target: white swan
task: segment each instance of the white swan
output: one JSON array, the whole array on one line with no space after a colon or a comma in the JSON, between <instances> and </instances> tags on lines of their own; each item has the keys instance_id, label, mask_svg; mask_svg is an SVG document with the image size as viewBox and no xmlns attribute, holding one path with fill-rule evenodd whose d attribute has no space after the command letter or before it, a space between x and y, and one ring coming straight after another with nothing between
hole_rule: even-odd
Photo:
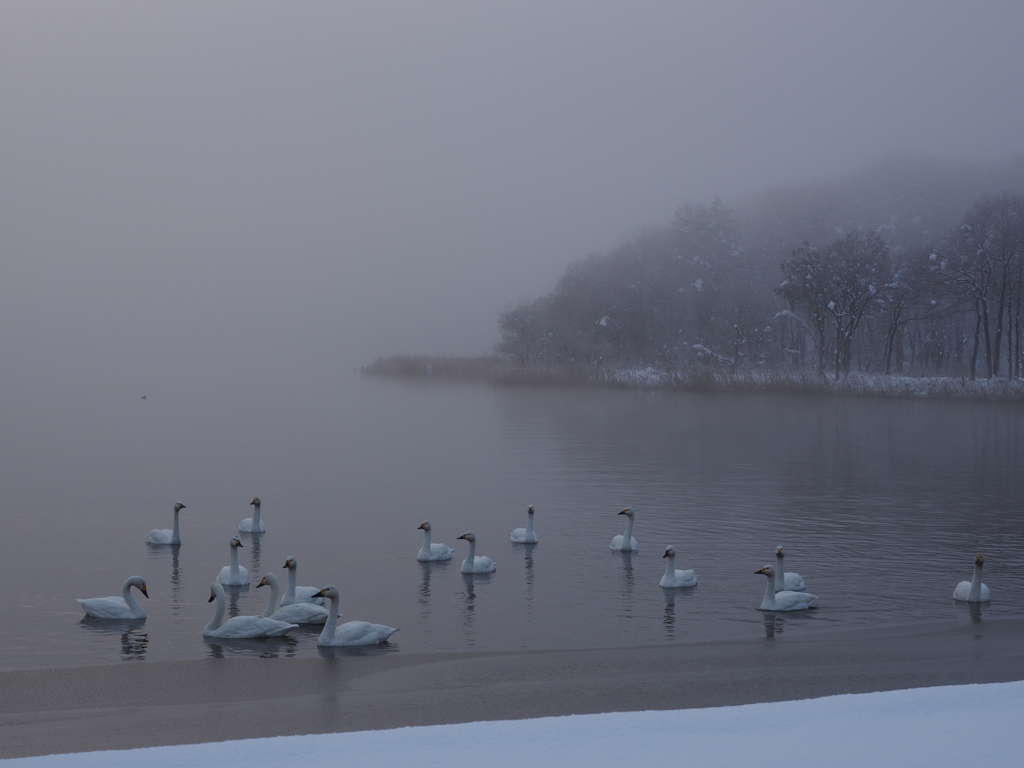
<instances>
[{"instance_id":1,"label":"white swan","mask_svg":"<svg viewBox=\"0 0 1024 768\"><path fill-rule=\"evenodd\" d=\"M293 603L282 607L280 603L281 597L280 583L275 574L269 573L262 578L257 587L269 586L271 591L267 606L262 615L283 622L298 624L324 624L328 616L328 611L320 605L302 602Z\"/></svg>"},{"instance_id":2,"label":"white swan","mask_svg":"<svg viewBox=\"0 0 1024 768\"><path fill-rule=\"evenodd\" d=\"M775 588L777 592L786 591L802 591L806 588L804 580L799 574L792 572L788 573L784 571L784 547L778 546L776 550L775 581Z\"/></svg>"},{"instance_id":3,"label":"white swan","mask_svg":"<svg viewBox=\"0 0 1024 768\"><path fill-rule=\"evenodd\" d=\"M692 569L680 570L675 569L675 559L676 551L674 546L668 546L663 557L668 559L666 565L666 570L660 581L660 586L664 588L670 588L693 587L698 583L698 577Z\"/></svg>"},{"instance_id":4,"label":"white swan","mask_svg":"<svg viewBox=\"0 0 1024 768\"><path fill-rule=\"evenodd\" d=\"M231 565L223 567L217 578L219 584L227 586L241 586L249 584L249 576L246 568L239 565L237 549L243 546L237 536L230 541Z\"/></svg>"},{"instance_id":5,"label":"white swan","mask_svg":"<svg viewBox=\"0 0 1024 768\"><path fill-rule=\"evenodd\" d=\"M238 528L239 532L260 533L266 533L265 525L260 521L261 502L259 497L254 497L250 503L255 509L252 517L243 519Z\"/></svg>"},{"instance_id":6,"label":"white swan","mask_svg":"<svg viewBox=\"0 0 1024 768\"><path fill-rule=\"evenodd\" d=\"M456 538L466 540L469 544L469 550L466 559L462 562L461 569L461 573L466 574L482 574L495 572L497 563L487 556L475 556L476 540L475 536L472 532L468 532Z\"/></svg>"},{"instance_id":7,"label":"white swan","mask_svg":"<svg viewBox=\"0 0 1024 768\"><path fill-rule=\"evenodd\" d=\"M638 544L635 538L632 537L632 533L634 521L634 513L632 509L627 507L617 514L622 515L627 515L627 521L624 534L613 537L610 544L610 549L616 551L638 551Z\"/></svg>"},{"instance_id":8,"label":"white swan","mask_svg":"<svg viewBox=\"0 0 1024 768\"><path fill-rule=\"evenodd\" d=\"M391 635L398 630L387 626L363 621L350 621L338 627L337 623L339 606L339 592L335 586L329 585L318 592L316 596L326 598L331 601L328 619L317 641L317 646L356 646L375 645L386 642Z\"/></svg>"},{"instance_id":9,"label":"white swan","mask_svg":"<svg viewBox=\"0 0 1024 768\"><path fill-rule=\"evenodd\" d=\"M438 561L443 561L450 560L455 550L442 543L431 543L431 524L428 522L423 522L418 528L424 531L423 542L416 559L421 562Z\"/></svg>"},{"instance_id":10,"label":"white swan","mask_svg":"<svg viewBox=\"0 0 1024 768\"><path fill-rule=\"evenodd\" d=\"M238 616L223 620L226 609L226 598L222 584L214 583L211 587L211 595L208 602L217 601L214 615L203 631L204 636L231 639L278 637L298 628L297 624L276 620L262 616Z\"/></svg>"},{"instance_id":11,"label":"white swan","mask_svg":"<svg viewBox=\"0 0 1024 768\"><path fill-rule=\"evenodd\" d=\"M186 508L185 504L176 503L174 507L173 529L153 529L147 536L146 540L148 544L163 545L181 545L179 526L179 511Z\"/></svg>"},{"instance_id":12,"label":"white swan","mask_svg":"<svg viewBox=\"0 0 1024 768\"><path fill-rule=\"evenodd\" d=\"M990 602L990 589L982 581L982 574L984 558L982 553L976 553L975 558L975 565L971 582L964 581L960 582L955 589L953 595L955 600L975 603L982 602Z\"/></svg>"},{"instance_id":13,"label":"white swan","mask_svg":"<svg viewBox=\"0 0 1024 768\"><path fill-rule=\"evenodd\" d=\"M517 528L512 531L511 536L511 542L515 543L534 544L538 542L538 539L534 529L534 516L535 512L534 508L531 504L527 509L528 517L526 528Z\"/></svg>"},{"instance_id":14,"label":"white swan","mask_svg":"<svg viewBox=\"0 0 1024 768\"><path fill-rule=\"evenodd\" d=\"M280 605L285 606L297 603L309 603L321 606L325 604L323 598L314 597L320 588L308 586L296 586L297 574L297 560L293 557L288 557L283 567L288 570L288 583Z\"/></svg>"},{"instance_id":15,"label":"white swan","mask_svg":"<svg viewBox=\"0 0 1024 768\"><path fill-rule=\"evenodd\" d=\"M775 578L776 572L774 566L767 565L754 573L763 574L767 577L767 585L764 598L759 610L772 611L797 611L811 608L818 599L818 596L806 592L786 591L777 592L775 586Z\"/></svg>"},{"instance_id":16,"label":"white swan","mask_svg":"<svg viewBox=\"0 0 1024 768\"><path fill-rule=\"evenodd\" d=\"M80 599L75 599L89 617L104 619L146 619L146 613L130 592L130 588L134 586L144 595L148 598L146 582L141 576L130 576L123 584L121 597L115 596Z\"/></svg>"}]
</instances>

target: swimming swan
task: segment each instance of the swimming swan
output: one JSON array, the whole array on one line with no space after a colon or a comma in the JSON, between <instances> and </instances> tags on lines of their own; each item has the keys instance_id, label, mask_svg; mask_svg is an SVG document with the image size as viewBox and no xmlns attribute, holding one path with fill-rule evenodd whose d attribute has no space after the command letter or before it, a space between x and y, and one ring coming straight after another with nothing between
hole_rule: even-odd
<instances>
[{"instance_id":1,"label":"swimming swan","mask_svg":"<svg viewBox=\"0 0 1024 768\"><path fill-rule=\"evenodd\" d=\"M778 546L776 550L775 581L775 588L777 592L786 591L802 591L806 589L804 579L799 574L791 572L787 573L784 570L784 547Z\"/></svg>"},{"instance_id":2,"label":"swimming swan","mask_svg":"<svg viewBox=\"0 0 1024 768\"><path fill-rule=\"evenodd\" d=\"M297 624L276 620L262 616L237 616L224 620L226 608L226 598L222 584L214 583L211 587L211 595L208 602L217 601L216 609L213 617L203 630L204 636L231 639L274 637L282 636L294 629L299 628Z\"/></svg>"},{"instance_id":3,"label":"swimming swan","mask_svg":"<svg viewBox=\"0 0 1024 768\"><path fill-rule=\"evenodd\" d=\"M763 574L767 577L767 585L764 598L759 610L772 611L797 611L811 608L818 599L818 596L806 592L786 591L777 592L775 588L775 578L776 572L774 566L767 565L754 573Z\"/></svg>"},{"instance_id":4,"label":"swimming swan","mask_svg":"<svg viewBox=\"0 0 1024 768\"><path fill-rule=\"evenodd\" d=\"M538 542L538 539L534 529L534 516L535 512L534 508L531 504L527 509L528 517L526 528L517 528L512 531L511 536L511 542L515 543L534 544Z\"/></svg>"},{"instance_id":5,"label":"swimming swan","mask_svg":"<svg viewBox=\"0 0 1024 768\"><path fill-rule=\"evenodd\" d=\"M149 599L145 580L140 576L135 575L128 578L123 584L121 597L115 596L81 599L75 599L83 609L87 616L102 619L146 619L146 613L130 592L130 588L134 586Z\"/></svg>"},{"instance_id":6,"label":"swimming swan","mask_svg":"<svg viewBox=\"0 0 1024 768\"><path fill-rule=\"evenodd\" d=\"M336 587L332 585L328 585L318 592L316 596L326 598L331 601L328 619L317 641L317 646L356 646L375 645L386 642L391 635L398 630L387 626L361 621L351 621L337 627L339 604L339 593Z\"/></svg>"},{"instance_id":7,"label":"swimming swan","mask_svg":"<svg viewBox=\"0 0 1024 768\"><path fill-rule=\"evenodd\" d=\"M321 606L325 603L323 598L317 598L313 596L320 588L308 586L296 586L297 572L297 560L293 557L288 557L283 567L288 570L288 581L281 605L286 606L295 603L309 603Z\"/></svg>"},{"instance_id":8,"label":"swimming swan","mask_svg":"<svg viewBox=\"0 0 1024 768\"><path fill-rule=\"evenodd\" d=\"M475 536L472 532L468 532L456 538L466 540L469 544L469 550L466 559L462 562L461 569L461 573L466 574L478 574L491 573L496 571L496 562L486 556L475 556L476 540Z\"/></svg>"},{"instance_id":9,"label":"swimming swan","mask_svg":"<svg viewBox=\"0 0 1024 768\"><path fill-rule=\"evenodd\" d=\"M242 547L241 541L236 536L230 541L231 563L229 566L224 566L217 578L218 583L227 586L241 586L249 584L249 577L246 567L239 566L237 548Z\"/></svg>"},{"instance_id":10,"label":"swimming swan","mask_svg":"<svg viewBox=\"0 0 1024 768\"><path fill-rule=\"evenodd\" d=\"M660 586L664 588L670 588L693 587L698 583L698 578L694 571L689 569L685 570L679 570L675 569L675 559L676 551L674 546L668 546L663 557L668 559L666 565L666 570L660 581Z\"/></svg>"},{"instance_id":11,"label":"swimming swan","mask_svg":"<svg viewBox=\"0 0 1024 768\"><path fill-rule=\"evenodd\" d=\"M446 561L451 559L455 550L442 543L431 543L431 524L428 522L424 522L417 528L424 531L423 542L416 559L421 562L440 561Z\"/></svg>"},{"instance_id":12,"label":"swimming swan","mask_svg":"<svg viewBox=\"0 0 1024 768\"><path fill-rule=\"evenodd\" d=\"M301 625L306 624L325 624L329 612L322 606L310 603L300 602L290 604L282 607L280 603L281 593L279 580L275 574L269 573L262 578L257 587L270 586L271 593L265 610L262 615L275 620Z\"/></svg>"},{"instance_id":13,"label":"swimming swan","mask_svg":"<svg viewBox=\"0 0 1024 768\"><path fill-rule=\"evenodd\" d=\"M252 517L243 519L238 528L239 532L260 533L266 533L265 525L260 521L261 502L259 497L254 497L250 504L254 506L255 510Z\"/></svg>"},{"instance_id":14,"label":"swimming swan","mask_svg":"<svg viewBox=\"0 0 1024 768\"><path fill-rule=\"evenodd\" d=\"M179 511L186 508L185 504L176 503L174 507L174 516L173 529L153 529L147 536L146 540L148 544L161 545L181 545L179 526Z\"/></svg>"},{"instance_id":15,"label":"swimming swan","mask_svg":"<svg viewBox=\"0 0 1024 768\"><path fill-rule=\"evenodd\" d=\"M632 509L627 507L617 514L622 515L627 515L627 521L624 534L615 536L611 541L610 549L616 551L638 551L638 544L635 538L632 537L632 533L634 521L634 513Z\"/></svg>"},{"instance_id":16,"label":"swimming swan","mask_svg":"<svg viewBox=\"0 0 1024 768\"><path fill-rule=\"evenodd\" d=\"M990 601L990 590L982 581L982 573L984 558L982 553L976 553L975 558L975 565L971 582L964 581L960 582L955 589L953 594L954 600L976 603Z\"/></svg>"}]
</instances>

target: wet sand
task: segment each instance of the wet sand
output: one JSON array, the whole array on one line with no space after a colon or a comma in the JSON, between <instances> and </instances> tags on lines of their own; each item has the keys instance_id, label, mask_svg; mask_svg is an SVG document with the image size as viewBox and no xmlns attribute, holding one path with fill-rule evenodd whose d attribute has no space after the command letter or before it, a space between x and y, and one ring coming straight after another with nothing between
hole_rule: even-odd
<instances>
[{"instance_id":1,"label":"wet sand","mask_svg":"<svg viewBox=\"0 0 1024 768\"><path fill-rule=\"evenodd\" d=\"M722 706L927 686L1024 680L1024 618L966 624L954 622L746 640L635 648L511 653L424 654L310 659L228 658L155 663L131 662L108 666L0 671L0 758L104 749L117 749L282 735L393 728L407 726L618 711Z\"/></svg>"}]
</instances>

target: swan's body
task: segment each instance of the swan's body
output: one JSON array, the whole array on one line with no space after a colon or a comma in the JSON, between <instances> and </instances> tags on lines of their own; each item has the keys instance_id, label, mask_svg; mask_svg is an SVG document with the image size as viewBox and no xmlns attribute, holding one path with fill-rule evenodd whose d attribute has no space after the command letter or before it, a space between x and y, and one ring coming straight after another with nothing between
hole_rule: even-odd
<instances>
[{"instance_id":1,"label":"swan's body","mask_svg":"<svg viewBox=\"0 0 1024 768\"><path fill-rule=\"evenodd\" d=\"M479 574L492 573L496 571L496 563L488 556L475 556L476 538L472 532L468 532L456 538L466 540L469 544L469 550L466 559L462 562L461 573L466 574Z\"/></svg>"},{"instance_id":2,"label":"swan's body","mask_svg":"<svg viewBox=\"0 0 1024 768\"><path fill-rule=\"evenodd\" d=\"M421 562L440 561L450 560L455 550L442 543L431 543L431 524L428 522L423 522L418 528L424 530L423 542L417 556L417 560Z\"/></svg>"},{"instance_id":3,"label":"swan's body","mask_svg":"<svg viewBox=\"0 0 1024 768\"><path fill-rule=\"evenodd\" d=\"M660 586L664 588L673 588L694 587L698 582L698 577L692 569L680 570L675 569L675 556L676 552L674 546L669 546L662 558L667 558L666 570L660 581Z\"/></svg>"},{"instance_id":4,"label":"swan's body","mask_svg":"<svg viewBox=\"0 0 1024 768\"><path fill-rule=\"evenodd\" d=\"M283 597L281 601L281 606L287 606L296 603L310 603L320 606L324 606L324 599L314 596L320 589L316 587L306 586L296 586L297 574L297 560L293 557L288 557L283 567L288 570L288 583Z\"/></svg>"},{"instance_id":5,"label":"swan's body","mask_svg":"<svg viewBox=\"0 0 1024 768\"><path fill-rule=\"evenodd\" d=\"M255 509L252 517L243 519L238 528L239 532L260 533L265 533L266 529L260 518L261 504L259 497L255 497L250 503Z\"/></svg>"},{"instance_id":6,"label":"swan's body","mask_svg":"<svg viewBox=\"0 0 1024 768\"><path fill-rule=\"evenodd\" d=\"M269 586L271 591L267 606L262 615L275 620L301 625L306 624L320 625L325 623L329 613L324 607L312 603L298 602L284 606L280 606L281 594L280 584L275 574L269 573L262 578L257 587Z\"/></svg>"},{"instance_id":7,"label":"swan's body","mask_svg":"<svg viewBox=\"0 0 1024 768\"><path fill-rule=\"evenodd\" d=\"M146 613L130 592L130 588L134 586L148 598L146 582L141 576L131 576L123 583L121 596L114 596L80 599L75 599L89 617L103 619L146 619Z\"/></svg>"},{"instance_id":8,"label":"swan's body","mask_svg":"<svg viewBox=\"0 0 1024 768\"><path fill-rule=\"evenodd\" d=\"M765 595L759 610L772 611L793 611L810 609L818 599L818 596L806 592L786 591L777 592L775 588L775 580L776 572L774 566L767 565L754 573L763 574L767 577L767 585Z\"/></svg>"},{"instance_id":9,"label":"swan's body","mask_svg":"<svg viewBox=\"0 0 1024 768\"><path fill-rule=\"evenodd\" d=\"M527 509L528 517L526 528L517 528L512 531L510 540L514 543L534 544L538 542L538 539L534 529L534 508L531 504Z\"/></svg>"},{"instance_id":10,"label":"swan's body","mask_svg":"<svg viewBox=\"0 0 1024 768\"><path fill-rule=\"evenodd\" d=\"M775 588L777 592L788 591L802 591L806 589L804 579L799 574L791 572L787 573L784 570L784 548L780 545L776 550L775 581Z\"/></svg>"},{"instance_id":11,"label":"swan's body","mask_svg":"<svg viewBox=\"0 0 1024 768\"><path fill-rule=\"evenodd\" d=\"M330 585L319 591L317 596L329 599L330 603L329 615L322 631L317 641L317 646L358 646L375 645L386 642L391 635L398 630L387 626L363 621L352 621L338 626L339 592L335 586Z\"/></svg>"},{"instance_id":12,"label":"swan's body","mask_svg":"<svg viewBox=\"0 0 1024 768\"><path fill-rule=\"evenodd\" d=\"M208 602L217 601L214 616L204 629L203 636L230 639L239 639L283 636L292 630L298 628L297 624L277 620L263 616L238 616L223 620L226 609L226 599L223 587L218 583L214 583L211 588L211 595Z\"/></svg>"},{"instance_id":13,"label":"swan's body","mask_svg":"<svg viewBox=\"0 0 1024 768\"><path fill-rule=\"evenodd\" d=\"M978 552L975 556L975 565L972 580L960 582L955 589L953 595L955 600L974 603L989 602L991 598L989 588L982 581L982 573L984 558L982 554Z\"/></svg>"},{"instance_id":14,"label":"swan's body","mask_svg":"<svg viewBox=\"0 0 1024 768\"><path fill-rule=\"evenodd\" d=\"M236 537L230 541L231 564L223 567L217 578L218 583L225 586L241 586L249 584L249 576L246 568L239 565L237 549L243 546L238 538Z\"/></svg>"},{"instance_id":15,"label":"swan's body","mask_svg":"<svg viewBox=\"0 0 1024 768\"><path fill-rule=\"evenodd\" d=\"M147 536L146 540L148 544L161 545L181 545L179 526L179 511L187 507L183 504L177 502L174 507L173 529L153 529Z\"/></svg>"},{"instance_id":16,"label":"swan's body","mask_svg":"<svg viewBox=\"0 0 1024 768\"><path fill-rule=\"evenodd\" d=\"M627 515L627 521L624 534L613 537L610 544L610 549L616 551L638 551L638 544L635 538L632 537L632 533L634 521L634 513L632 508L627 508L616 514Z\"/></svg>"}]
</instances>

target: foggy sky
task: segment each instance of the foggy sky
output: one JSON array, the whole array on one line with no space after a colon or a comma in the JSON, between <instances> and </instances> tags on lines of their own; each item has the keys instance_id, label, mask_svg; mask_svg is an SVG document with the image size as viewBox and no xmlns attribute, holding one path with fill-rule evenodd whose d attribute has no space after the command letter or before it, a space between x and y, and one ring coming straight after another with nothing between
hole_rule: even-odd
<instances>
[{"instance_id":1,"label":"foggy sky","mask_svg":"<svg viewBox=\"0 0 1024 768\"><path fill-rule=\"evenodd\" d=\"M959 160L990 160L1023 152L1024 5L1017 0L966 3L929 0L836 2L523 2L510 3L8 2L0 8L0 381L9 391L72 381L142 393L171 377L220 382L236 376L300 379L304 372L346 370L390 352L477 353L491 349L498 312L509 303L546 292L566 265L592 251L609 249L644 226L665 224L678 205L753 192L770 185L829 179L890 153L907 152Z\"/></svg>"}]
</instances>

